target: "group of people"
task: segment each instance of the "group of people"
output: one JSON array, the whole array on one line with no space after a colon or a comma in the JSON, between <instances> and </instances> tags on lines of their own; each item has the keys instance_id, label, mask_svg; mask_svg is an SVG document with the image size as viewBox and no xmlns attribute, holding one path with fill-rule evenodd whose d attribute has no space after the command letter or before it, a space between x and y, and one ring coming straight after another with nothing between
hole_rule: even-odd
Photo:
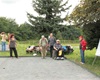
<instances>
[{"instance_id":1,"label":"group of people","mask_svg":"<svg viewBox=\"0 0 100 80\"><path fill-rule=\"evenodd\" d=\"M62 47L61 42L60 44L60 40L57 39L56 41L56 39L53 35L53 33L50 33L50 35L48 39L47 38L46 39L44 35L42 36L39 42L39 46L42 47L41 52L42 59L43 58L47 57L46 56L47 47L49 46L50 50L50 57L58 59L59 59L58 55L59 56L59 52L62 51ZM84 64L85 62L85 58L84 55L85 57L85 52L87 44L87 43L83 36L79 36L80 45L79 46L81 59L81 63ZM64 56L63 51L62 54L60 57L62 59L64 59Z\"/></svg>"},{"instance_id":2,"label":"group of people","mask_svg":"<svg viewBox=\"0 0 100 80\"><path fill-rule=\"evenodd\" d=\"M5 32L1 32L0 37L1 35L1 43L2 51L6 51L6 43L8 40L8 46L7 46L10 50L10 57L13 57L12 53L14 50L15 57L18 58L18 54L16 48L16 40L14 36L14 34L12 34L8 33L8 37Z\"/></svg>"},{"instance_id":3,"label":"group of people","mask_svg":"<svg viewBox=\"0 0 100 80\"><path fill-rule=\"evenodd\" d=\"M64 55L62 51L62 46L60 42L61 41L57 39L56 41L56 39L53 35L53 33L50 33L49 38L48 36L48 40L44 35L42 35L40 40L39 41L39 47L41 47L40 51L41 49L41 55L43 59L46 57L47 48L49 47L50 49L50 57L55 59L59 59L60 58L60 59L64 59ZM8 37L5 32L1 32L0 37L1 35L1 43L2 51L6 51L6 41L8 41L8 46L10 50L10 57L13 57L12 52L14 52L16 58L18 58L18 54L16 48L16 40L14 36L14 34L12 34L8 33ZM87 44L87 43L83 37L84 36L80 36L79 38L80 44L80 48L81 62L83 65L85 63L85 59L84 56ZM60 54L61 54L60 57L57 57L60 55L58 54Z\"/></svg>"},{"instance_id":4,"label":"group of people","mask_svg":"<svg viewBox=\"0 0 100 80\"><path fill-rule=\"evenodd\" d=\"M61 41L57 39L56 41L56 39L53 35L53 33L50 33L50 37L49 35L48 39L44 37L46 36L42 35L40 40L39 41L39 45L42 49L41 50L41 55L43 59L46 57L46 53L48 46L50 49L50 57L53 58L57 59L61 58L59 59L64 59L64 56L62 52L61 52L60 51L62 51L62 46L60 42ZM59 52L61 53L60 58L58 54L59 54Z\"/></svg>"}]
</instances>

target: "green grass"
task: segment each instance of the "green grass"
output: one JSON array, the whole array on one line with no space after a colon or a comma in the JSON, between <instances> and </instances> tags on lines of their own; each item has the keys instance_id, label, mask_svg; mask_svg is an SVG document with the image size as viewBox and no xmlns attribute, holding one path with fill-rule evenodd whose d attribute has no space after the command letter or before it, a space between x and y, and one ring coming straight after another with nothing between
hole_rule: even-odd
<instances>
[{"instance_id":1,"label":"green grass","mask_svg":"<svg viewBox=\"0 0 100 80\"><path fill-rule=\"evenodd\" d=\"M26 54L26 52L25 52L27 47L30 45L27 44L17 44L17 51L19 56L31 56L33 54ZM4 52L0 52L0 56L9 56L10 54L10 52L8 51Z\"/></svg>"},{"instance_id":2,"label":"green grass","mask_svg":"<svg viewBox=\"0 0 100 80\"><path fill-rule=\"evenodd\" d=\"M94 64L93 66L92 64L95 57L96 49L90 50L86 50L85 53L85 61L86 63L84 65L80 64L80 59L81 61L80 54L78 46L78 43L73 44L75 43L70 43L73 47L74 48L74 52L68 55L65 56L70 60L83 67L87 69L91 72L99 76L100 76L100 57L97 58Z\"/></svg>"},{"instance_id":3,"label":"green grass","mask_svg":"<svg viewBox=\"0 0 100 80\"><path fill-rule=\"evenodd\" d=\"M85 53L85 59L86 63L84 65L80 64L80 58L79 45L78 41L69 41L71 40L67 41L64 40L60 42L62 42L62 45L69 45L73 46L74 50L74 52L70 54L66 55L64 56L66 56L68 60L70 60L83 67L87 69L93 73L99 76L100 76L100 57L98 57L93 66L92 63L94 59L96 51L96 49L94 49L90 51L91 50L86 50ZM30 41L25 41L17 42L17 47L18 55L21 56L33 56L33 53L26 54L26 48L31 45L38 45L38 40L33 40L35 41L31 40L32 41L28 40ZM0 56L9 56L10 53L8 51L6 52L0 52ZM37 55L40 56L40 55L41 54Z\"/></svg>"},{"instance_id":4,"label":"green grass","mask_svg":"<svg viewBox=\"0 0 100 80\"><path fill-rule=\"evenodd\" d=\"M35 52L31 53L26 53L26 48L31 45L38 45L38 40L31 40L27 41L23 41L17 42L17 48L18 56L33 56L33 53ZM3 56L8 57L10 54L10 52L8 51L4 52L0 52L0 56ZM40 56L40 54L36 55L39 56Z\"/></svg>"}]
</instances>

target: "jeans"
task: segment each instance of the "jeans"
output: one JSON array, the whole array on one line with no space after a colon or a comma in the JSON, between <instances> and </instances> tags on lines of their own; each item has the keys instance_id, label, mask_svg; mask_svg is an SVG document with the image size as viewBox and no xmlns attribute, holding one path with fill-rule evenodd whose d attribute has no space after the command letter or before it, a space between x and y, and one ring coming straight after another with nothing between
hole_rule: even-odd
<instances>
[{"instance_id":1,"label":"jeans","mask_svg":"<svg viewBox=\"0 0 100 80\"><path fill-rule=\"evenodd\" d=\"M81 60L81 62L85 63L84 52L81 48L80 50Z\"/></svg>"},{"instance_id":2,"label":"jeans","mask_svg":"<svg viewBox=\"0 0 100 80\"><path fill-rule=\"evenodd\" d=\"M6 51L6 42L3 42L1 43L2 47L2 51Z\"/></svg>"}]
</instances>

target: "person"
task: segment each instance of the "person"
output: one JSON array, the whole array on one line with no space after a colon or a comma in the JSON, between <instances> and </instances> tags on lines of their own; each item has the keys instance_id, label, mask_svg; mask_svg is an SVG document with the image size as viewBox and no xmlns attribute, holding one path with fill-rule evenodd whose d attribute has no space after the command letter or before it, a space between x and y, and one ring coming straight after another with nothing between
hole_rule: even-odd
<instances>
[{"instance_id":1,"label":"person","mask_svg":"<svg viewBox=\"0 0 100 80\"><path fill-rule=\"evenodd\" d=\"M18 58L18 54L16 48L16 40L13 33L12 35L11 33L10 37L9 42L10 53L10 57L13 57L12 52L13 50L14 52L14 54L16 58Z\"/></svg>"},{"instance_id":2,"label":"person","mask_svg":"<svg viewBox=\"0 0 100 80\"><path fill-rule=\"evenodd\" d=\"M1 35L2 39L1 39L2 51L6 51L6 41L7 37L5 33L6 32L2 32L0 35Z\"/></svg>"},{"instance_id":3,"label":"person","mask_svg":"<svg viewBox=\"0 0 100 80\"><path fill-rule=\"evenodd\" d=\"M62 45L60 44L60 40L56 40L56 42L53 47L54 48L53 53L53 58L60 59L64 59L64 55L62 51ZM60 55L58 54L61 53Z\"/></svg>"},{"instance_id":4,"label":"person","mask_svg":"<svg viewBox=\"0 0 100 80\"><path fill-rule=\"evenodd\" d=\"M84 64L85 62L84 54L85 54L86 47L87 43L83 37L84 36L80 36L79 38L80 44L80 51L81 59L81 63Z\"/></svg>"},{"instance_id":5,"label":"person","mask_svg":"<svg viewBox=\"0 0 100 80\"><path fill-rule=\"evenodd\" d=\"M12 34L8 33L8 39L7 37L8 43L10 39L10 35Z\"/></svg>"},{"instance_id":6,"label":"person","mask_svg":"<svg viewBox=\"0 0 100 80\"><path fill-rule=\"evenodd\" d=\"M41 47L41 55L43 59L46 57L46 54L48 43L47 37L46 39L44 35L42 35L40 40L39 41L39 47Z\"/></svg>"},{"instance_id":7,"label":"person","mask_svg":"<svg viewBox=\"0 0 100 80\"><path fill-rule=\"evenodd\" d=\"M56 39L53 35L53 33L50 33L50 35L48 39L48 43L50 48L50 57L52 57L53 51L53 47L56 42Z\"/></svg>"}]
</instances>

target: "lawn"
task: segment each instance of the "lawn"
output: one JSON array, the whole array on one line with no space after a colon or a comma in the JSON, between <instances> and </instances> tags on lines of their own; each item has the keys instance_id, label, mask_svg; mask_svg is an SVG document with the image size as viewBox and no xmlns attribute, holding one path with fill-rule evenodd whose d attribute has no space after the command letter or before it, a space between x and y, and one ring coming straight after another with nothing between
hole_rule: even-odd
<instances>
[{"instance_id":1,"label":"lawn","mask_svg":"<svg viewBox=\"0 0 100 80\"><path fill-rule=\"evenodd\" d=\"M79 44L77 40L75 41L69 41L71 40L67 41L63 40L62 42L61 40L62 45L69 45L73 46L74 52L66 55L64 56L67 57L68 60L72 61L77 64L83 67L84 68L85 68L91 72L99 76L100 76L100 57L97 58L94 64L93 66L92 64L93 60L94 60L96 49L94 49L90 51L91 50L86 50L85 53L85 59L86 63L84 65L80 64L80 57L79 46L78 48ZM26 54L26 48L31 45L38 45L38 40L33 40L35 41L32 40L30 41L23 41L17 42L17 47L18 55L21 56L33 56L33 53ZM9 51L5 52L0 52L0 56L9 56ZM39 55L40 57L40 54Z\"/></svg>"},{"instance_id":2,"label":"lawn","mask_svg":"<svg viewBox=\"0 0 100 80\"><path fill-rule=\"evenodd\" d=\"M33 56L33 53L26 54L26 48L29 46L34 44L35 45L39 42L35 41L31 41L33 40L29 41L23 41L17 42L17 51L19 56ZM9 51L5 51L7 52L0 52L0 56L9 56L10 52L9 54Z\"/></svg>"},{"instance_id":3,"label":"lawn","mask_svg":"<svg viewBox=\"0 0 100 80\"><path fill-rule=\"evenodd\" d=\"M80 44L76 43L70 43L73 47L74 48L74 52L70 54L66 55L67 59L72 61L81 66L84 68L85 68L91 72L99 76L100 76L100 57L97 57L96 61L95 62L93 66L92 64L95 57L96 49L90 50L86 50L85 53L85 62L87 63L83 64L80 64L80 54L78 45Z\"/></svg>"}]
</instances>

